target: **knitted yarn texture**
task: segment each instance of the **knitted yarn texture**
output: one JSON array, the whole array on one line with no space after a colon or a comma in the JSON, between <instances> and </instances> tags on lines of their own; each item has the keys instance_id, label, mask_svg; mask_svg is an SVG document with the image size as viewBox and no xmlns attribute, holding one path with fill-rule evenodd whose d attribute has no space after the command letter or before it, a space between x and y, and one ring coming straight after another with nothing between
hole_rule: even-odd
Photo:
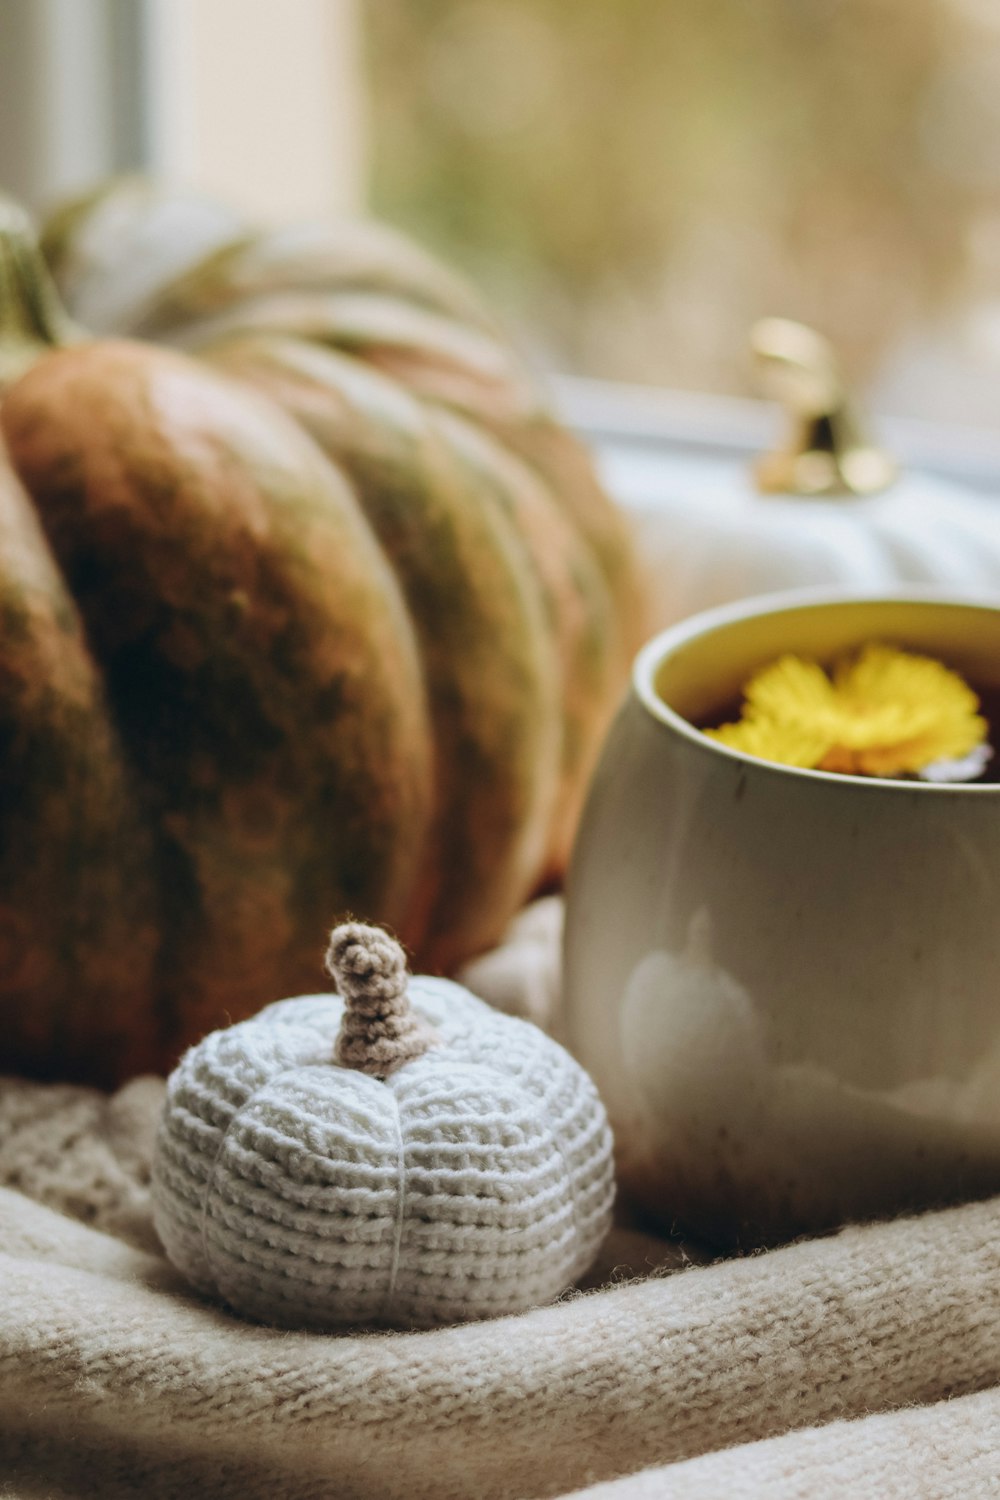
<instances>
[{"instance_id":1,"label":"knitted yarn texture","mask_svg":"<svg viewBox=\"0 0 1000 1500\"><path fill-rule=\"evenodd\" d=\"M187 1053L169 1083L153 1163L154 1222L169 1258L194 1286L256 1320L281 1326L324 1329L345 1325L427 1326L520 1311L550 1301L587 1270L609 1227L613 1193L611 1137L603 1107L589 1078L564 1050L528 1023L495 1013L460 987L444 979L410 977L406 988L414 1025L385 1022L399 992L384 954L368 966L349 938L342 938L337 976L351 1008L351 982L359 982L379 1024L360 1036L339 996L321 995L278 1002L248 1021L214 1034ZM391 1050L401 1040L407 1057L384 1055L366 1071L365 1046Z\"/></svg>"},{"instance_id":2,"label":"knitted yarn texture","mask_svg":"<svg viewBox=\"0 0 1000 1500\"><path fill-rule=\"evenodd\" d=\"M800 1243L773 1252L663 1276L679 1259L675 1245L651 1240L627 1249L615 1230L600 1258L646 1280L614 1285L515 1317L413 1333L291 1333L249 1324L197 1299L161 1255L129 1247L150 1244L147 1141L162 1104L162 1081L145 1078L110 1100L91 1091L0 1080L0 1375L0 1493L18 1500L178 1500L537 1500L613 1479L618 1500L996 1500L1000 1457L1000 1199ZM74 1181L65 1172L65 1147L72 1152Z\"/></svg>"},{"instance_id":3,"label":"knitted yarn texture","mask_svg":"<svg viewBox=\"0 0 1000 1500\"><path fill-rule=\"evenodd\" d=\"M337 1063L383 1078L396 1069L419 1056L438 1040L431 1027L410 1007L405 957L399 943L382 930L350 921L337 927L332 933L325 963L346 1003L334 1052Z\"/></svg>"}]
</instances>

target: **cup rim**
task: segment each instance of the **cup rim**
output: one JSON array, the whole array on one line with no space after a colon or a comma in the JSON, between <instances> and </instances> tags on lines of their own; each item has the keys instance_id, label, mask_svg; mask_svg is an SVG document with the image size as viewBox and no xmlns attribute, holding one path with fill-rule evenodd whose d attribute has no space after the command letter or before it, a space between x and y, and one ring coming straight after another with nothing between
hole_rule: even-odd
<instances>
[{"instance_id":1,"label":"cup rim","mask_svg":"<svg viewBox=\"0 0 1000 1500\"><path fill-rule=\"evenodd\" d=\"M939 586L910 585L896 589L879 590L814 587L759 595L699 611L652 637L638 652L632 669L632 692L649 715L704 754L731 760L749 772L799 778L846 790L959 796L1000 794L1000 783L947 783L860 776L787 765L762 759L708 737L661 698L654 685L658 670L669 655L691 640L754 617L853 604L906 603L985 609L1000 615L1000 599L973 592L942 592Z\"/></svg>"}]
</instances>

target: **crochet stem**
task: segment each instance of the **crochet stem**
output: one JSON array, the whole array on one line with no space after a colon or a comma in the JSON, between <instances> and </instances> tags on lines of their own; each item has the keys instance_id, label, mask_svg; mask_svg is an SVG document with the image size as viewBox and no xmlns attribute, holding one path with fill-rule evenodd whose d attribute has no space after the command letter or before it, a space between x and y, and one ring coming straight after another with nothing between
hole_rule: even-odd
<instances>
[{"instance_id":1,"label":"crochet stem","mask_svg":"<svg viewBox=\"0 0 1000 1500\"><path fill-rule=\"evenodd\" d=\"M422 1055L438 1038L428 1023L411 1009L407 993L407 974L405 954L397 941L379 928L351 922L340 925L332 932L326 956L326 965L346 1006L335 1048L335 1060L343 1066L354 1068L383 1079L397 1068Z\"/></svg>"}]
</instances>

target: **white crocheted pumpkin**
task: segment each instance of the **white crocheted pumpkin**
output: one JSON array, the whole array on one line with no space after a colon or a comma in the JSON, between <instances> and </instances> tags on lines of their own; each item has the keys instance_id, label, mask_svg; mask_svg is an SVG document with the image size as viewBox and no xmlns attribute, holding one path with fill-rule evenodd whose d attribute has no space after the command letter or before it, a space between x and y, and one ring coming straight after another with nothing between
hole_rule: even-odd
<instances>
[{"instance_id":1,"label":"white crocheted pumpkin","mask_svg":"<svg viewBox=\"0 0 1000 1500\"><path fill-rule=\"evenodd\" d=\"M753 480L738 462L675 461L665 470L659 458L648 462L629 453L622 467L612 456L607 465L607 482L631 514L640 564L651 603L650 627L655 633L696 612L743 598L815 585L834 585L869 594L897 591L908 584L938 585L943 592L989 597L1000 592L1000 503L996 497L921 474L896 476L895 464L864 438L864 425L843 384L831 346L814 331L781 319L764 319L753 330L752 345L768 388L788 409L790 429L785 445L757 462Z\"/></svg>"},{"instance_id":2,"label":"white crocheted pumpkin","mask_svg":"<svg viewBox=\"0 0 1000 1500\"><path fill-rule=\"evenodd\" d=\"M750 596L813 585L829 585L871 594L895 592L910 583L935 584L944 592L994 596L1000 591L1000 503L996 498L916 475L902 480L882 494L849 498L759 494L738 463L694 464L672 487L654 470L648 480L609 472L609 483L628 504L651 606L651 628L657 632L696 612Z\"/></svg>"},{"instance_id":3,"label":"white crocheted pumpkin","mask_svg":"<svg viewBox=\"0 0 1000 1500\"><path fill-rule=\"evenodd\" d=\"M608 1228L613 1194L611 1138L603 1107L587 1074L557 1044L528 1023L496 1013L453 982L407 975L401 948L380 930L349 923L334 932L327 961L341 994L303 997L273 1004L251 1020L212 1034L186 1054L170 1080L154 1158L153 1187L156 1226L169 1258L197 1288L266 1323L323 1330L350 1323L422 1326L520 1311L554 1298L589 1267Z\"/></svg>"}]
</instances>

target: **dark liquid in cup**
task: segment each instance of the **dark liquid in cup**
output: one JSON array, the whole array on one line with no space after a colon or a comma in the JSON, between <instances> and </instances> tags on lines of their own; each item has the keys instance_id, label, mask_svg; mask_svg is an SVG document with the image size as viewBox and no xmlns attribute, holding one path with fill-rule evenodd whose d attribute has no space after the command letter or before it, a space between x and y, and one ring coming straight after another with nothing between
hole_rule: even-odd
<instances>
[{"instance_id":1,"label":"dark liquid in cup","mask_svg":"<svg viewBox=\"0 0 1000 1500\"><path fill-rule=\"evenodd\" d=\"M961 784L1000 784L1000 686L982 686L971 679L964 678L980 700L979 713L986 719L988 726L986 741L993 749L994 754L981 773ZM709 714L702 716L695 721L696 727L703 730L717 728L724 724L737 722L742 716L743 699L741 695L730 699Z\"/></svg>"}]
</instances>

